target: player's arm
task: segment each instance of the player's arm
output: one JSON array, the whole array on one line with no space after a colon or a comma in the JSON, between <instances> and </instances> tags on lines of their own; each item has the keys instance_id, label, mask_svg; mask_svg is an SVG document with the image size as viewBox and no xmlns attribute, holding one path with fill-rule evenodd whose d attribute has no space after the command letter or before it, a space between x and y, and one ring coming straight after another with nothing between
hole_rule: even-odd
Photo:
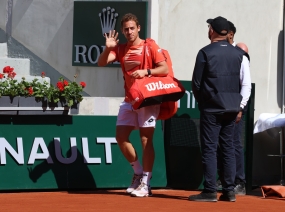
<instances>
[{"instance_id":1,"label":"player's arm","mask_svg":"<svg viewBox=\"0 0 285 212\"><path fill-rule=\"evenodd\" d=\"M151 69L147 69L137 70L132 73L131 74L132 77L137 78L143 78L143 77L151 75L152 76L167 76L168 72L168 67L166 62L164 61L157 63L155 68Z\"/></svg>"},{"instance_id":2,"label":"player's arm","mask_svg":"<svg viewBox=\"0 0 285 212\"><path fill-rule=\"evenodd\" d=\"M151 75L156 76L167 76L168 72L168 67L166 61L161 61L163 62L160 62L156 64L156 68L152 69L150 69Z\"/></svg>"},{"instance_id":3,"label":"player's arm","mask_svg":"<svg viewBox=\"0 0 285 212\"><path fill-rule=\"evenodd\" d=\"M110 63L115 61L116 59L116 55L111 53L112 49L106 47L102 53L100 55L98 59L98 66L105 66Z\"/></svg>"}]
</instances>

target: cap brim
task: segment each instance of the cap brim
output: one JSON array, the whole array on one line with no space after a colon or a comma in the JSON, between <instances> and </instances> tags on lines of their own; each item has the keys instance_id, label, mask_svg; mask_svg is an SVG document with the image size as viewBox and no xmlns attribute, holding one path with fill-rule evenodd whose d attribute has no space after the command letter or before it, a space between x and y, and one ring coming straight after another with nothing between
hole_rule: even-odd
<instances>
[{"instance_id":1,"label":"cap brim","mask_svg":"<svg viewBox=\"0 0 285 212\"><path fill-rule=\"evenodd\" d=\"M214 19L208 19L206 22L210 24L211 23L212 23Z\"/></svg>"}]
</instances>

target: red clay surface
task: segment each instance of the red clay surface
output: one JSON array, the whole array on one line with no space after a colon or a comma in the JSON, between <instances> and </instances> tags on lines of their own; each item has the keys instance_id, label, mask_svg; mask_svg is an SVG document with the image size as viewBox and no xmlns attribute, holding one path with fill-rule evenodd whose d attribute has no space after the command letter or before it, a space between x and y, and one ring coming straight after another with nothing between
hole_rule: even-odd
<instances>
[{"instance_id":1,"label":"red clay surface","mask_svg":"<svg viewBox=\"0 0 285 212\"><path fill-rule=\"evenodd\" d=\"M55 212L73 212L106 211L114 211L118 212L125 211L139 212L158 211L174 212L187 211L193 212L197 211L201 212L206 211L214 212L221 211L226 211L233 212L237 211L241 212L248 211L266 212L283 211L285 210L285 201L277 199L266 199L262 198L260 189L253 195L237 196L237 201L233 203L229 202L221 202L219 201L215 203L196 202L188 201L188 195L197 194L200 192L198 191L170 190L164 189L153 190L153 197L141 198L129 197L124 190L115 190L81 191L69 192L65 191L47 192L32 192L0 193L0 211L15 212L31 212L35 211L48 212L50 211Z\"/></svg>"}]
</instances>

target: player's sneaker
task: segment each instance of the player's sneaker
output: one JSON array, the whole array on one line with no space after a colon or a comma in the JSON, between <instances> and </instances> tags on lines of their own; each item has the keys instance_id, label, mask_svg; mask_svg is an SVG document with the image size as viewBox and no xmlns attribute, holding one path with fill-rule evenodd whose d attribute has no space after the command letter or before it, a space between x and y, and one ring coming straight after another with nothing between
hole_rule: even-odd
<instances>
[{"instance_id":1,"label":"player's sneaker","mask_svg":"<svg viewBox=\"0 0 285 212\"><path fill-rule=\"evenodd\" d=\"M145 197L152 196L151 187L146 185L145 183L141 182L141 183L131 194L131 196L136 197Z\"/></svg>"},{"instance_id":2,"label":"player's sneaker","mask_svg":"<svg viewBox=\"0 0 285 212\"><path fill-rule=\"evenodd\" d=\"M131 193L137 188L138 188L141 183L140 183L142 176L143 175L138 175L134 174L132 180L131 185L127 188L126 192L130 194Z\"/></svg>"}]
</instances>

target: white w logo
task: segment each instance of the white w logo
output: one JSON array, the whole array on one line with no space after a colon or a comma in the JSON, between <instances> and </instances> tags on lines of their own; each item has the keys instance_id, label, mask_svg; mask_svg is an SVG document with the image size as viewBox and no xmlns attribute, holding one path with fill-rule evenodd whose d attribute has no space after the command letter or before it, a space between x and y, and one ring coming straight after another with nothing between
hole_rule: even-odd
<instances>
[{"instance_id":1,"label":"white w logo","mask_svg":"<svg viewBox=\"0 0 285 212\"><path fill-rule=\"evenodd\" d=\"M152 91L156 90L156 86L155 83L150 83L146 85L145 85L148 91Z\"/></svg>"}]
</instances>

